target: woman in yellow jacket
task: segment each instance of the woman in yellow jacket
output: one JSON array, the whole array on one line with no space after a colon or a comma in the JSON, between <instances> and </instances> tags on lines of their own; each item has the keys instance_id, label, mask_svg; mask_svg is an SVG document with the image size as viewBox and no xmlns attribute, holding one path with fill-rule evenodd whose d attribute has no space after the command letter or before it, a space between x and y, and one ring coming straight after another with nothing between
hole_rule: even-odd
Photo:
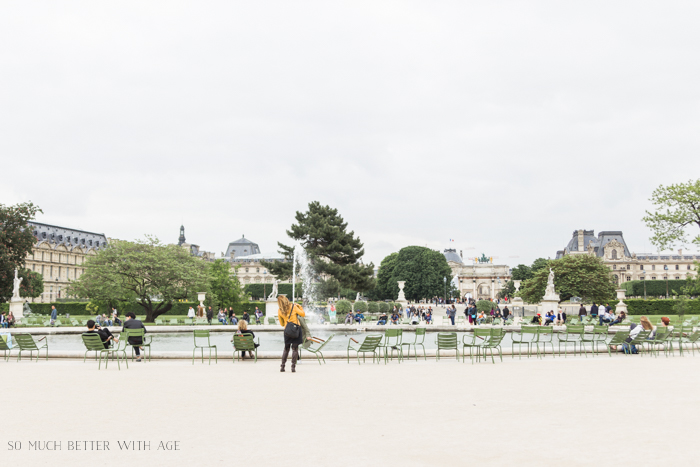
<instances>
[{"instance_id":1,"label":"woman in yellow jacket","mask_svg":"<svg viewBox=\"0 0 700 467\"><path fill-rule=\"evenodd\" d=\"M280 295L277 297L278 303L278 316L280 325L285 329L289 321L301 327L299 316L304 317L305 313L303 309L300 305L291 303L285 296ZM285 346L282 356L281 367L280 371L284 372L290 348L292 348L292 360L291 371L295 372L296 363L299 357L298 348L303 342L303 334L300 328L298 337L294 338L288 338L285 334L284 338Z\"/></svg>"}]
</instances>

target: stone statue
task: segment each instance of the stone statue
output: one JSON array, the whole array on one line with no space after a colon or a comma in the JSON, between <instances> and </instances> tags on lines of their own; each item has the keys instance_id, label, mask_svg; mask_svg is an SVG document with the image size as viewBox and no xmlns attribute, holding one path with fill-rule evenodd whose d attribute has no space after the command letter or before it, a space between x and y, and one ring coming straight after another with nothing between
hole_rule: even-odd
<instances>
[{"instance_id":1,"label":"stone statue","mask_svg":"<svg viewBox=\"0 0 700 467\"><path fill-rule=\"evenodd\" d=\"M21 300L19 293L19 291L20 285L23 279L24 278L18 278L18 271L16 267L13 282L13 293L11 301L17 301Z\"/></svg>"},{"instance_id":2,"label":"stone statue","mask_svg":"<svg viewBox=\"0 0 700 467\"><path fill-rule=\"evenodd\" d=\"M278 295L278 286L279 282L278 280L274 280L273 283L273 287L271 292L269 296L268 295L268 300L276 300Z\"/></svg>"},{"instance_id":3,"label":"stone statue","mask_svg":"<svg viewBox=\"0 0 700 467\"><path fill-rule=\"evenodd\" d=\"M357 302L361 300L361 294L358 292L356 296L356 300L355 301Z\"/></svg>"},{"instance_id":4,"label":"stone statue","mask_svg":"<svg viewBox=\"0 0 700 467\"><path fill-rule=\"evenodd\" d=\"M404 292L405 281L398 281L399 291L399 293L397 301L400 302L405 302L406 300Z\"/></svg>"},{"instance_id":5,"label":"stone statue","mask_svg":"<svg viewBox=\"0 0 700 467\"><path fill-rule=\"evenodd\" d=\"M548 280L545 292L545 296L551 296L556 295L555 291L554 282L554 273L552 269L550 267L549 277L548 275Z\"/></svg>"}]
</instances>

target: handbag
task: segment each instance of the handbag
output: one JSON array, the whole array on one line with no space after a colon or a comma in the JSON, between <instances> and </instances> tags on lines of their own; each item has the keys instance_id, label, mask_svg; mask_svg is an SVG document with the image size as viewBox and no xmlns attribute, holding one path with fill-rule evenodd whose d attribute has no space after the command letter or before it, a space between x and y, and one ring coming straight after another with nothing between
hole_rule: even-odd
<instances>
[{"instance_id":1,"label":"handbag","mask_svg":"<svg viewBox=\"0 0 700 467\"><path fill-rule=\"evenodd\" d=\"M289 314L287 318L288 320L284 330L284 334L285 338L291 339L295 339L299 338L301 329L300 330L300 326L290 321L292 316L292 312L294 307L293 303Z\"/></svg>"}]
</instances>

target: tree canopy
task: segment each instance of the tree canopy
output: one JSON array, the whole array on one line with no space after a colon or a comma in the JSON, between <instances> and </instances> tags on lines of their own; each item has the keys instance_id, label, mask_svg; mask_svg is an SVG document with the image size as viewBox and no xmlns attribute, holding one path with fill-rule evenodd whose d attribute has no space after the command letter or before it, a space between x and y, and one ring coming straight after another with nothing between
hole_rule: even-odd
<instances>
[{"instance_id":1,"label":"tree canopy","mask_svg":"<svg viewBox=\"0 0 700 467\"><path fill-rule=\"evenodd\" d=\"M213 262L208 264L209 270L210 285L209 290L212 303L220 307L231 307L239 303L244 295L242 287L237 277L232 274L230 263L222 259L218 259Z\"/></svg>"},{"instance_id":2,"label":"tree canopy","mask_svg":"<svg viewBox=\"0 0 700 467\"><path fill-rule=\"evenodd\" d=\"M513 268L512 273L512 280L518 280L523 281L531 278L533 274L531 269L528 265L520 264Z\"/></svg>"},{"instance_id":3,"label":"tree canopy","mask_svg":"<svg viewBox=\"0 0 700 467\"><path fill-rule=\"evenodd\" d=\"M13 288L14 270L18 268L18 276L23 278L20 288L20 297L38 297L43 291L43 281L41 275L32 272L24 267L27 256L31 252L36 240L27 225L41 209L29 202L10 206L0 204L0 302L8 301L12 295Z\"/></svg>"},{"instance_id":4,"label":"tree canopy","mask_svg":"<svg viewBox=\"0 0 700 467\"><path fill-rule=\"evenodd\" d=\"M533 304L540 302L544 295L549 273L550 266L555 274L554 283L556 292L560 295L560 300L565 301L575 296L580 297L585 301L590 301L598 303L613 299L615 290L615 286L608 267L604 265L601 259L595 256L585 254L581 255L567 255L560 259L548 261L548 267L542 267L534 273L532 278L523 282L519 291L519 295L525 302Z\"/></svg>"},{"instance_id":5,"label":"tree canopy","mask_svg":"<svg viewBox=\"0 0 700 467\"><path fill-rule=\"evenodd\" d=\"M372 263L365 265L360 262L364 252L363 245L359 238L355 237L354 231L347 232L347 224L339 214L337 210L328 206L323 206L317 201L309 203L307 212L296 212L296 221L286 233L292 239L298 242L305 250L312 264L316 274L334 277L344 287L359 291L370 290L374 285L373 271L374 267ZM293 247L279 242L280 252L288 261L262 262L262 264L281 280L289 279L292 274Z\"/></svg>"},{"instance_id":6,"label":"tree canopy","mask_svg":"<svg viewBox=\"0 0 700 467\"><path fill-rule=\"evenodd\" d=\"M692 231L692 243L700 246L700 231L695 229L700 227L700 178L699 180L665 186L661 185L653 192L650 200L656 208L655 212L646 211L646 216L642 219L652 231L651 242L661 250L671 249L677 244L688 244L688 232Z\"/></svg>"},{"instance_id":7,"label":"tree canopy","mask_svg":"<svg viewBox=\"0 0 700 467\"><path fill-rule=\"evenodd\" d=\"M404 292L407 299L416 300L438 296L442 297L445 292L445 277L447 281L448 292L453 291L450 285L452 278L452 273L443 254L425 247L415 246L408 246L386 257L382 262L378 273L377 284L380 294L379 298L396 300L398 293L398 281L406 281Z\"/></svg>"},{"instance_id":8,"label":"tree canopy","mask_svg":"<svg viewBox=\"0 0 700 467\"><path fill-rule=\"evenodd\" d=\"M112 303L116 301L136 303L142 307L146 313L146 322L153 322L155 318L169 311L176 300L194 299L197 292L208 291L209 285L208 265L199 258L191 256L188 251L177 245L163 245L156 238L147 237L145 241L132 242L117 240L111 241L107 248L98 251L96 255L88 259L85 264L85 273L69 285L69 293L76 296L88 298L95 302Z\"/></svg>"}]
</instances>

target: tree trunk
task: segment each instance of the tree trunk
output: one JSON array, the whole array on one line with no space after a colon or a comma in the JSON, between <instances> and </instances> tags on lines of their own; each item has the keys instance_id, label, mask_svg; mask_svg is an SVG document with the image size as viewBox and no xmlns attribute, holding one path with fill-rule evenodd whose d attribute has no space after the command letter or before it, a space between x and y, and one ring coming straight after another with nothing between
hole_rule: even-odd
<instances>
[{"instance_id":1,"label":"tree trunk","mask_svg":"<svg viewBox=\"0 0 700 467\"><path fill-rule=\"evenodd\" d=\"M139 305L143 307L146 314L146 323L154 323L157 317L166 313L172 308L173 304L170 302L165 303L161 302L155 307L150 303L139 302Z\"/></svg>"}]
</instances>

